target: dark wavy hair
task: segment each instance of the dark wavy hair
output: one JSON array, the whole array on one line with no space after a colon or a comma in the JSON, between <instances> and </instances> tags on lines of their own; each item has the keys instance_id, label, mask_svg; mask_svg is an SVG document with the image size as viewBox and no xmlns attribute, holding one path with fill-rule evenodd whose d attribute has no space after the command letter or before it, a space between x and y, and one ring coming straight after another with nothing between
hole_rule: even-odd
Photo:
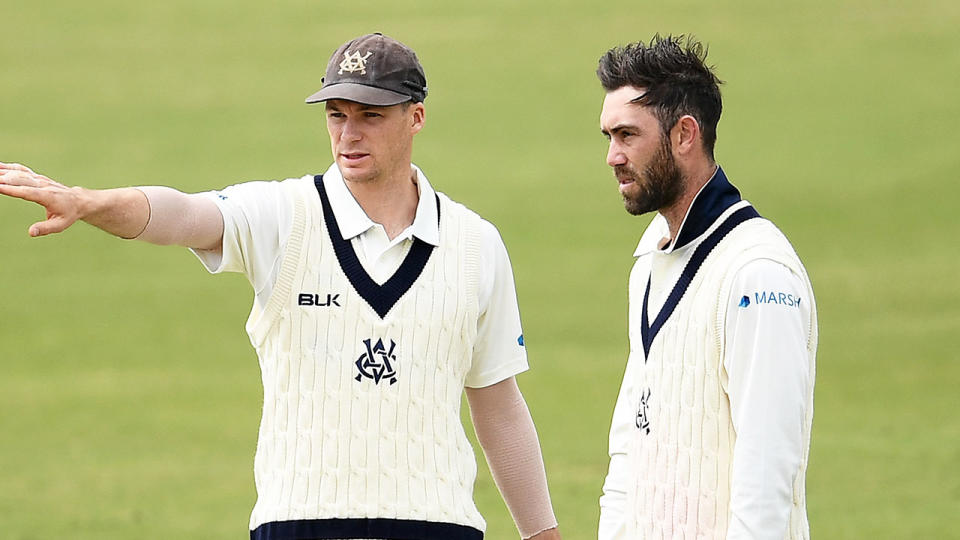
<instances>
[{"instance_id":1,"label":"dark wavy hair","mask_svg":"<svg viewBox=\"0 0 960 540\"><path fill-rule=\"evenodd\" d=\"M683 115L691 115L698 121L702 134L705 152L713 159L713 151L717 135L716 130L722 111L722 103L719 85L724 83L714 74L714 67L706 64L707 48L694 38L682 35L661 37L658 33L646 44L639 42L611 49L600 58L596 74L607 93L629 85L647 90L636 102L642 105L651 107L664 133L668 133Z\"/></svg>"}]
</instances>

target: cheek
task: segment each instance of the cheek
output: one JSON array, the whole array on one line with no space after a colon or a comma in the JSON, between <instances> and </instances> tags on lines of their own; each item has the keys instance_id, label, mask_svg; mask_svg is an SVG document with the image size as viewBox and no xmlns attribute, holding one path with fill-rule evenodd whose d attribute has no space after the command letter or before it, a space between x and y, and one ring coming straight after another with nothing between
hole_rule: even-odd
<instances>
[{"instance_id":1,"label":"cheek","mask_svg":"<svg viewBox=\"0 0 960 540\"><path fill-rule=\"evenodd\" d=\"M641 167L649 164L656 152L656 148L652 146L644 146L640 147L632 147L627 152L628 159L636 166Z\"/></svg>"}]
</instances>

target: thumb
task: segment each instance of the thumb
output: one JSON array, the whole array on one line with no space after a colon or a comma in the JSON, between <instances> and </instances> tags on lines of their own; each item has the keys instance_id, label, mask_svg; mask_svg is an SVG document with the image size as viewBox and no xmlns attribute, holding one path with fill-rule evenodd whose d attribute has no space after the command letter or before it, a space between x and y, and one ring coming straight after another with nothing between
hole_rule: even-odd
<instances>
[{"instance_id":1,"label":"thumb","mask_svg":"<svg viewBox=\"0 0 960 540\"><path fill-rule=\"evenodd\" d=\"M54 216L47 220L36 223L30 227L28 232L31 237L38 237L61 232L71 226L76 221L62 216Z\"/></svg>"}]
</instances>

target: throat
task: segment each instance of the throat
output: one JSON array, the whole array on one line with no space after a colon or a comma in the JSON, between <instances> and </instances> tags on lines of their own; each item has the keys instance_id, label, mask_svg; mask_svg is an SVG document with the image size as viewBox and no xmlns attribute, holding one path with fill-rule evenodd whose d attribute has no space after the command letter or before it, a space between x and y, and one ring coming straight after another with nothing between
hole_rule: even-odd
<instances>
[{"instance_id":1,"label":"throat","mask_svg":"<svg viewBox=\"0 0 960 540\"><path fill-rule=\"evenodd\" d=\"M420 195L418 186L415 179L405 176L395 181L382 181L374 183L348 184L351 192L358 203L369 218L382 226L388 238L392 240L414 223Z\"/></svg>"}]
</instances>

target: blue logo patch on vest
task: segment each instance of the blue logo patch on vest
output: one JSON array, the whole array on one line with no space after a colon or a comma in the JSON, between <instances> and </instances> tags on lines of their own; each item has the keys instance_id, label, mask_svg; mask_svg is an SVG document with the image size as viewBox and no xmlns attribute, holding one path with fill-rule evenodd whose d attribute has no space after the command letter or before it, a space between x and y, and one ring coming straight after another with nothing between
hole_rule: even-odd
<instances>
[{"instance_id":1,"label":"blue logo patch on vest","mask_svg":"<svg viewBox=\"0 0 960 540\"><path fill-rule=\"evenodd\" d=\"M393 340L389 340L389 350L384 344L382 339L378 339L374 345L371 338L363 340L365 350L355 363L359 373L354 379L359 382L364 378L372 379L376 385L382 380L389 379L391 386L397 382L397 373L394 365L398 359L394 353L396 345Z\"/></svg>"},{"instance_id":2,"label":"blue logo patch on vest","mask_svg":"<svg viewBox=\"0 0 960 540\"><path fill-rule=\"evenodd\" d=\"M519 346L523 347L524 345L524 338L522 334L518 337L517 341Z\"/></svg>"},{"instance_id":3,"label":"blue logo patch on vest","mask_svg":"<svg viewBox=\"0 0 960 540\"><path fill-rule=\"evenodd\" d=\"M757 304L771 304L780 305L788 307L799 307L801 302L801 298L791 293L787 293L776 291L762 291L754 293L754 299Z\"/></svg>"},{"instance_id":4,"label":"blue logo patch on vest","mask_svg":"<svg viewBox=\"0 0 960 540\"><path fill-rule=\"evenodd\" d=\"M749 297L745 295L741 299L739 305L739 307L744 308L749 306L750 305L750 301Z\"/></svg>"}]
</instances>

